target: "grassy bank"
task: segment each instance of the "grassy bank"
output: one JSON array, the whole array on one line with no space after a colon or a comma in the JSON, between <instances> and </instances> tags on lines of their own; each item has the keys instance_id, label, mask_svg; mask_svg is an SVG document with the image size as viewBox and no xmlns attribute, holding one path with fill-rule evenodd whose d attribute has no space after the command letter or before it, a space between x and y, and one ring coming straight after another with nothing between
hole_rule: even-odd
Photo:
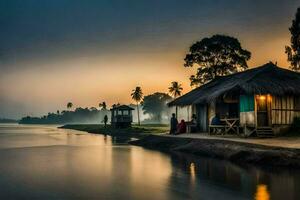
<instances>
[{"instance_id":1,"label":"grassy bank","mask_svg":"<svg viewBox=\"0 0 300 200\"><path fill-rule=\"evenodd\" d=\"M300 168L300 149L284 148L267 146L256 144L245 143L232 141L228 141L220 139L206 139L184 138L168 137L164 136L150 135L139 140L130 142L130 144L141 146L152 149L160 150L170 152L181 152L196 155L206 156L211 157L229 160L235 163L242 164L252 164L269 167L273 166L280 167L287 167Z\"/></svg>"},{"instance_id":2,"label":"grassy bank","mask_svg":"<svg viewBox=\"0 0 300 200\"><path fill-rule=\"evenodd\" d=\"M137 125L133 125L132 127L124 129L118 129L114 128L109 125L105 128L104 125L92 124L68 124L61 127L60 128L77 130L97 134L105 134L115 136L124 136L140 138L152 134L159 134L163 133L168 132L169 128L168 125L160 124L147 124L139 126Z\"/></svg>"}]
</instances>

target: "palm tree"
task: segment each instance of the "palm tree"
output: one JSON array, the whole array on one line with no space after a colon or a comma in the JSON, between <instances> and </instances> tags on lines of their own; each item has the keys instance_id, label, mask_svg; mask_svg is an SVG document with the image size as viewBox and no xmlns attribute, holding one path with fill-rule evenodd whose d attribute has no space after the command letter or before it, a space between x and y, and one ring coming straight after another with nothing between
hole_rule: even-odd
<instances>
[{"instance_id":1,"label":"palm tree","mask_svg":"<svg viewBox=\"0 0 300 200\"><path fill-rule=\"evenodd\" d=\"M73 107L73 103L72 102L68 102L67 104L67 108L70 109Z\"/></svg>"},{"instance_id":2,"label":"palm tree","mask_svg":"<svg viewBox=\"0 0 300 200\"><path fill-rule=\"evenodd\" d=\"M175 99L180 96L181 96L182 90L183 90L182 85L177 82L178 81L173 81L172 83L171 81L171 86L167 89L169 89L169 92L174 98ZM178 110L176 105L176 107L176 119L177 117Z\"/></svg>"},{"instance_id":3,"label":"palm tree","mask_svg":"<svg viewBox=\"0 0 300 200\"><path fill-rule=\"evenodd\" d=\"M99 107L103 110L107 110L107 107L106 102L103 101L102 103L99 103Z\"/></svg>"},{"instance_id":4,"label":"palm tree","mask_svg":"<svg viewBox=\"0 0 300 200\"><path fill-rule=\"evenodd\" d=\"M134 90L132 90L131 96L134 101L136 101L137 107L138 124L139 125L140 125L140 121L139 110L139 104L141 101L143 97L143 95L141 87L137 86Z\"/></svg>"}]
</instances>

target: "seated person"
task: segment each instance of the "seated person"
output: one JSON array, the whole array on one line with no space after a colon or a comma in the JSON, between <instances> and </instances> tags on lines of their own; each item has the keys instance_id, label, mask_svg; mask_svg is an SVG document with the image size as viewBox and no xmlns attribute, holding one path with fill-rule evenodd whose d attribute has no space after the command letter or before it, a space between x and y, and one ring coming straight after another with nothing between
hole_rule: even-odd
<instances>
[{"instance_id":1,"label":"seated person","mask_svg":"<svg viewBox=\"0 0 300 200\"><path fill-rule=\"evenodd\" d=\"M218 113L212 118L211 123L211 125L222 125L222 122L221 122L219 114Z\"/></svg>"},{"instance_id":2,"label":"seated person","mask_svg":"<svg viewBox=\"0 0 300 200\"><path fill-rule=\"evenodd\" d=\"M222 123L220 119L218 112L212 119L211 121L211 125L218 125L216 126L221 125L222 125ZM222 133L222 130L215 129L211 132L217 134Z\"/></svg>"},{"instance_id":3,"label":"seated person","mask_svg":"<svg viewBox=\"0 0 300 200\"><path fill-rule=\"evenodd\" d=\"M186 125L185 121L182 119L180 123L178 124L177 131L178 134L185 133L186 133L187 126Z\"/></svg>"}]
</instances>

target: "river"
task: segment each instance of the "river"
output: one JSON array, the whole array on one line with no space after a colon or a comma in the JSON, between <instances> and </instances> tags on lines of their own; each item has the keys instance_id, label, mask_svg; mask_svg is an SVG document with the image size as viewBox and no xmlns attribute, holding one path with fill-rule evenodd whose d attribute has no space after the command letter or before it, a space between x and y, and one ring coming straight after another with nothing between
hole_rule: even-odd
<instances>
[{"instance_id":1,"label":"river","mask_svg":"<svg viewBox=\"0 0 300 200\"><path fill-rule=\"evenodd\" d=\"M277 199L300 199L300 174L299 170L260 169L253 166L239 166L226 161L180 154L168 154L139 147L127 145L128 138L114 138L107 136L90 134L78 131L59 129L54 126L22 125L12 124L1 124L0 129L0 199L126 199L141 200L146 199L157 200L164 199L168 200L187 199L215 199L220 200L233 199L256 199L260 200Z\"/></svg>"}]
</instances>

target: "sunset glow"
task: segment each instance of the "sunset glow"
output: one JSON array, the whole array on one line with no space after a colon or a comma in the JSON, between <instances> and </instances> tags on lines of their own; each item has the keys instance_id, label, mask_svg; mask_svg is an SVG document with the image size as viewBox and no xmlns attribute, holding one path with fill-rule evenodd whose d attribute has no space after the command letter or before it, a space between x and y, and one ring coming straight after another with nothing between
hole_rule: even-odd
<instances>
[{"instance_id":1,"label":"sunset glow","mask_svg":"<svg viewBox=\"0 0 300 200\"><path fill-rule=\"evenodd\" d=\"M75 19L81 17L89 21L84 23L81 18L78 23L86 25L87 32L74 31L69 27L70 19L61 18L59 23L51 26L54 32L47 30L37 19L33 19L31 13L39 12L29 2L22 14L22 20L15 18L7 30L15 29L25 34L21 36L24 42L18 42L14 35L2 33L3 47L3 58L0 65L0 101L1 105L0 116L18 118L27 115L41 115L50 111L63 110L68 101L72 101L75 107L96 107L100 101L105 101L110 105L114 103L131 103L130 91L137 85L141 86L146 95L157 91L166 92L169 85L172 81L179 81L184 88L183 94L191 90L189 76L195 73L196 68L183 68L183 61L185 54L192 43L202 38L217 33L232 35L240 40L243 47L251 51L252 57L247 65L251 67L259 66L269 61L277 62L279 66L288 67L284 47L289 43L290 37L288 29L294 16L296 1L285 4L275 4L268 8L268 14L263 9L269 4L259 1L247 1L238 4L240 12L236 10L224 1L214 4L207 1L193 5L173 5L169 8L164 10L165 14L160 13L164 5L159 6L155 3L143 3L132 5L125 5L124 9L133 9L130 11L108 4L107 17L116 13L138 15L140 8L145 6L150 8L141 19L129 16L121 21L112 19L110 24L100 18L96 22L90 15L98 9L85 12L82 17L77 14L78 5L69 5L68 9ZM40 26L41 32L34 37L25 38L26 33L30 33L34 28ZM16 11L15 4L11 4L5 5L8 13L13 16ZM47 11L43 17L49 26L55 18L47 18L51 11ZM25 30L20 28L21 24L28 24L31 20L33 24ZM180 14L184 10L190 10L190 17ZM221 7L224 9L215 16L212 12ZM198 8L205 9L201 14L191 10ZM128 27L117 26L121 23L127 23ZM66 14L57 10L59 17ZM109 37L106 29L112 30ZM61 30L57 29L62 25L66 25ZM42 4L39 9L47 9ZM214 27L209 23L214 20Z\"/></svg>"}]
</instances>

